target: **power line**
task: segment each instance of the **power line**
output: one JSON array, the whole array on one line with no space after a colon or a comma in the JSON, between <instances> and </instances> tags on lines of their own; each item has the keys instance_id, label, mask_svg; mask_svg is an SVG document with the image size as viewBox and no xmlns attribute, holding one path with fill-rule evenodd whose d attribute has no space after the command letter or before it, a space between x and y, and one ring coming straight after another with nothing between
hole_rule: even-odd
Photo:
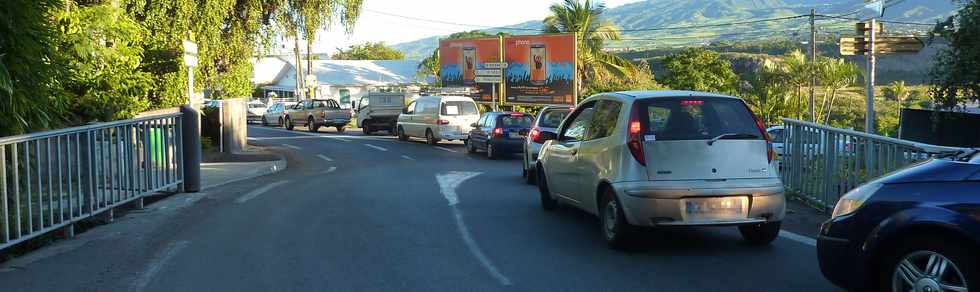
<instances>
[{"instance_id":1,"label":"power line","mask_svg":"<svg viewBox=\"0 0 980 292\"><path fill-rule=\"evenodd\" d=\"M761 19L737 22L733 22L712 24L698 25L686 26L664 27L637 29L623 29L619 31L623 32L653 31L672 30L692 29L703 28L720 27L741 25L762 23L788 20L809 17L809 15L797 15L795 16L783 17L777 18Z\"/></svg>"},{"instance_id":2,"label":"power line","mask_svg":"<svg viewBox=\"0 0 980 292\"><path fill-rule=\"evenodd\" d=\"M512 30L527 31L544 32L540 29L522 28L501 26L500 27L481 25L459 23L444 21L428 19L420 18L409 16L401 15L380 11L364 8L364 11L388 16L407 19L418 21L450 25L463 26L473 27L487 29Z\"/></svg>"},{"instance_id":3,"label":"power line","mask_svg":"<svg viewBox=\"0 0 980 292\"><path fill-rule=\"evenodd\" d=\"M929 26L933 26L936 24L932 23L910 22L882 19L876 20L883 23L900 24L908 25ZM843 20L860 21L860 19L856 18L828 15L816 15L819 17Z\"/></svg>"}]
</instances>

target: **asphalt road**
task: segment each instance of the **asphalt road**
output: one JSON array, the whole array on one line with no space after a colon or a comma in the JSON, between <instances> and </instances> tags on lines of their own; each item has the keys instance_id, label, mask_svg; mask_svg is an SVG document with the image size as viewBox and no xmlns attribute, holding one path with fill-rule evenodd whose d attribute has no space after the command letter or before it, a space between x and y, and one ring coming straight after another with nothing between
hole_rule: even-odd
<instances>
[{"instance_id":1,"label":"asphalt road","mask_svg":"<svg viewBox=\"0 0 980 292\"><path fill-rule=\"evenodd\" d=\"M553 213L541 210L535 188L522 182L519 159L495 160L468 154L459 142L433 147L419 141L401 142L386 136L365 137L357 134L289 132L279 129L249 127L250 143L278 147L289 157L288 170L273 175L211 189L204 194L181 194L160 202L146 211L130 213L114 222L14 261L19 265L0 270L0 291L837 291L819 274L814 247L782 236L767 247L745 245L734 228L707 228L648 232L631 252L609 250L602 240L596 218L568 208Z\"/></svg>"}]
</instances>

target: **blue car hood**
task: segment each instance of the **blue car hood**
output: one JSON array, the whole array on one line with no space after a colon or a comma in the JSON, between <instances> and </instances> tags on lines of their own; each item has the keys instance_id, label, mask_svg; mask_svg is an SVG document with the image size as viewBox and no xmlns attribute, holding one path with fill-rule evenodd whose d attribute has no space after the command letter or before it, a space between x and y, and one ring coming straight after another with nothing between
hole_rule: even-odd
<instances>
[{"instance_id":1,"label":"blue car hood","mask_svg":"<svg viewBox=\"0 0 980 292\"><path fill-rule=\"evenodd\" d=\"M949 182L980 179L980 164L950 161L950 160L933 159L895 172L880 179L879 182L884 183L907 183L930 182Z\"/></svg>"}]
</instances>

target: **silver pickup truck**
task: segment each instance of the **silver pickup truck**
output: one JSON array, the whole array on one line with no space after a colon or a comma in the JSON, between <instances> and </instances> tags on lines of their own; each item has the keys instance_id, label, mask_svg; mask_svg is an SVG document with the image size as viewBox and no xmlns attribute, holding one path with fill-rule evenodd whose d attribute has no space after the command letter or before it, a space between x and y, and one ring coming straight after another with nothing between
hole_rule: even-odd
<instances>
[{"instance_id":1,"label":"silver pickup truck","mask_svg":"<svg viewBox=\"0 0 980 292\"><path fill-rule=\"evenodd\" d=\"M363 129L365 135L369 135L377 131L385 130L394 135L395 124L405 105L405 93L389 93L371 92L366 96L361 98L356 105L356 115L357 125Z\"/></svg>"},{"instance_id":2,"label":"silver pickup truck","mask_svg":"<svg viewBox=\"0 0 980 292\"><path fill-rule=\"evenodd\" d=\"M305 125L310 132L317 132L320 127L336 127L338 132L344 132L345 128L351 120L351 111L348 109L342 109L336 101L331 99L316 99L312 100L306 100L286 109L284 113L284 127L289 130L293 129L295 125Z\"/></svg>"}]
</instances>

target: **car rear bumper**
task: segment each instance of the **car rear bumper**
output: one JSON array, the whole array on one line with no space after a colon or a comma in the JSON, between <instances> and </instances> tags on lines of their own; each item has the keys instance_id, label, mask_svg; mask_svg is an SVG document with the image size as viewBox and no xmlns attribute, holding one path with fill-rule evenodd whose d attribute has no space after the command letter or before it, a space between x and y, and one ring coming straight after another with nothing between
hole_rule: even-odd
<instances>
[{"instance_id":1,"label":"car rear bumper","mask_svg":"<svg viewBox=\"0 0 980 292\"><path fill-rule=\"evenodd\" d=\"M773 180L764 180L738 186L692 188L666 184L654 181L614 183L613 186L623 206L623 210L630 224L641 226L686 226L709 225L742 225L781 221L785 215L785 199L783 186L777 178ZM734 197L737 196L749 196L748 210L745 217L713 221L685 221L684 214L685 210L682 203L685 199L703 197Z\"/></svg>"},{"instance_id":2,"label":"car rear bumper","mask_svg":"<svg viewBox=\"0 0 980 292\"><path fill-rule=\"evenodd\" d=\"M523 153L523 140L501 139L491 140L490 143L493 143L494 151L498 153Z\"/></svg>"},{"instance_id":3,"label":"car rear bumper","mask_svg":"<svg viewBox=\"0 0 980 292\"><path fill-rule=\"evenodd\" d=\"M346 125L350 123L350 119L348 118L338 118L334 119L322 119L318 121L319 124L325 126L331 126Z\"/></svg>"}]
</instances>

